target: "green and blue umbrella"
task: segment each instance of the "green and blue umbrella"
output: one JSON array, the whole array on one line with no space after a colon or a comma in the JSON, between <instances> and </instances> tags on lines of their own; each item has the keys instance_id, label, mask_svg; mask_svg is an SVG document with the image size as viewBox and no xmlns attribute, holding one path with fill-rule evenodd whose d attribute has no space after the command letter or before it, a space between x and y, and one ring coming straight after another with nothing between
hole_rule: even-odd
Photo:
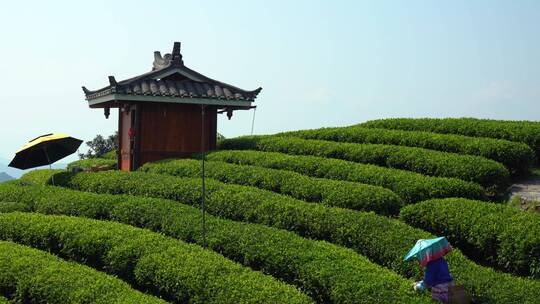
<instances>
[{"instance_id":1,"label":"green and blue umbrella","mask_svg":"<svg viewBox=\"0 0 540 304\"><path fill-rule=\"evenodd\" d=\"M411 250L405 255L404 261L407 261L413 258L415 258L419 261L420 265L424 267L431 261L437 260L447 254L452 248L448 241L445 237L439 237L432 239L422 239L418 240Z\"/></svg>"}]
</instances>

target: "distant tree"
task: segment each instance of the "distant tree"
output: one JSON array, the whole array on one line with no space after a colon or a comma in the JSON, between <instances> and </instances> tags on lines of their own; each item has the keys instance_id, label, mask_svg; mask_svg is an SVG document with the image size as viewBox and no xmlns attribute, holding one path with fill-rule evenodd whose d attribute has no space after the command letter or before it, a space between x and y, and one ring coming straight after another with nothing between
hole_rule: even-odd
<instances>
[{"instance_id":1,"label":"distant tree","mask_svg":"<svg viewBox=\"0 0 540 304\"><path fill-rule=\"evenodd\" d=\"M224 137L221 133L217 132L216 139L219 140L225 139L225 135Z\"/></svg>"},{"instance_id":2,"label":"distant tree","mask_svg":"<svg viewBox=\"0 0 540 304\"><path fill-rule=\"evenodd\" d=\"M101 135L97 135L92 141L87 141L86 144L89 148L86 153L79 154L80 159L84 159L101 157L108 152L118 149L118 132L114 132L116 133L105 138Z\"/></svg>"}]
</instances>

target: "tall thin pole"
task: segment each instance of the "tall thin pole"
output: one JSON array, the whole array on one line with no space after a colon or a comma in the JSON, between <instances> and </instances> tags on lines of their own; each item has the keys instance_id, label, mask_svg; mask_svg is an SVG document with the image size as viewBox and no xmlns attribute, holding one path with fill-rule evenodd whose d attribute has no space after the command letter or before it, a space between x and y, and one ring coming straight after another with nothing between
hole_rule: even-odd
<instances>
[{"instance_id":1,"label":"tall thin pole","mask_svg":"<svg viewBox=\"0 0 540 304\"><path fill-rule=\"evenodd\" d=\"M205 196L206 192L205 183L205 157L206 153L205 148L205 105L201 105L201 139L202 161L201 175L202 181L202 192L201 199L202 221L202 227L203 247L205 248L207 247L206 236L205 213Z\"/></svg>"},{"instance_id":2,"label":"tall thin pole","mask_svg":"<svg viewBox=\"0 0 540 304\"><path fill-rule=\"evenodd\" d=\"M256 107L252 109L254 109L252 121L251 131L251 135L253 135L254 130L255 116L256 112L256 108Z\"/></svg>"},{"instance_id":3,"label":"tall thin pole","mask_svg":"<svg viewBox=\"0 0 540 304\"><path fill-rule=\"evenodd\" d=\"M50 159L48 155L46 147L43 148L43 149L47 159L47 161L49 165L49 169L52 170L52 165L50 161ZM54 180L54 174L51 175L52 184L53 186L55 185Z\"/></svg>"}]
</instances>

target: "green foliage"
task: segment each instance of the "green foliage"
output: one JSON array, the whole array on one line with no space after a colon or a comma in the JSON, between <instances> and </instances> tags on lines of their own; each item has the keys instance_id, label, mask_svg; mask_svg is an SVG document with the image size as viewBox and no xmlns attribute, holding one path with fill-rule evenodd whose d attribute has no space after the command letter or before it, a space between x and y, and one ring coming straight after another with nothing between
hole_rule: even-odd
<instances>
[{"instance_id":1,"label":"green foliage","mask_svg":"<svg viewBox=\"0 0 540 304\"><path fill-rule=\"evenodd\" d=\"M112 169L116 168L116 165L117 161L112 159L100 158L88 158L90 159L85 159L79 160L72 162L67 166L67 170L70 170L74 168L74 167L78 167L84 169L89 169L93 167L106 166L111 168Z\"/></svg>"},{"instance_id":2,"label":"green foliage","mask_svg":"<svg viewBox=\"0 0 540 304\"><path fill-rule=\"evenodd\" d=\"M374 264L364 257L348 249L325 242L306 239L293 233L261 225L237 222L206 215L208 246L229 258L296 285L319 303L373 303L384 299L393 303L428 302L422 296L413 293L411 287L412 281L406 280L392 272ZM0 185L0 200L17 199L26 210L30 209L35 212L62 214L115 220L128 224L154 230L179 239L202 244L203 240L200 232L201 212L196 208L169 200L119 195L95 194L54 187L19 186L14 185Z\"/></svg>"},{"instance_id":3,"label":"green foliage","mask_svg":"<svg viewBox=\"0 0 540 304\"><path fill-rule=\"evenodd\" d=\"M407 277L413 276L420 278L421 274L415 265L403 262L403 257L417 239L434 237L426 232L411 227L399 221L374 214L307 203L267 191L245 186L229 185L208 179L207 186L206 208L210 214L236 220L252 222L289 230L309 238L325 240L351 248L378 264L389 268ZM80 190L113 194L128 194L173 199L187 204L198 205L200 200L200 180L150 174L141 172L129 173L117 171L94 173L80 173L62 178L67 186ZM540 281L528 280L497 272L475 264L466 258L456 249L448 258L453 276L471 292L477 301L483 303L535 303L537 299L537 291L540 287Z\"/></svg>"},{"instance_id":4,"label":"green foliage","mask_svg":"<svg viewBox=\"0 0 540 304\"><path fill-rule=\"evenodd\" d=\"M0 304L9 304L9 303L8 299L5 298L0 295Z\"/></svg>"},{"instance_id":5,"label":"green foliage","mask_svg":"<svg viewBox=\"0 0 540 304\"><path fill-rule=\"evenodd\" d=\"M407 204L432 198L457 197L465 197L475 199L483 199L485 195L483 188L476 184L452 178L431 177L412 172L357 163L335 159L329 159L311 156L292 156L280 153L252 151L216 151L208 154L206 159L246 165L252 165L269 168L292 171L314 177L348 181L379 186L390 189L400 196Z\"/></svg>"},{"instance_id":6,"label":"green foliage","mask_svg":"<svg viewBox=\"0 0 540 304\"><path fill-rule=\"evenodd\" d=\"M62 260L48 253L10 242L0 241L0 291L17 303L135 303L166 303L154 297L146 295L134 290L127 284L118 279L82 265ZM0 299L0 303L9 303L5 300Z\"/></svg>"},{"instance_id":7,"label":"green foliage","mask_svg":"<svg viewBox=\"0 0 540 304\"><path fill-rule=\"evenodd\" d=\"M540 123L529 121L515 121L466 118L449 118L441 119L423 118L419 119L407 118L396 118L394 119L385 119L369 121L360 125L367 127L407 130L426 131L447 134L457 134L475 137L482 137L502 139L528 144L535 152L538 158L540 155Z\"/></svg>"},{"instance_id":8,"label":"green foliage","mask_svg":"<svg viewBox=\"0 0 540 304\"><path fill-rule=\"evenodd\" d=\"M9 240L54 252L62 256L75 260L116 275L146 291L158 295L166 300L176 302L208 303L310 303L309 299L294 288L232 262L218 254L205 250L198 246L184 243L149 231L117 223L70 217L15 212L0 214L0 239Z\"/></svg>"},{"instance_id":9,"label":"green foliage","mask_svg":"<svg viewBox=\"0 0 540 304\"><path fill-rule=\"evenodd\" d=\"M118 157L117 152L119 150L115 149L114 149L102 155L101 158L114 160L116 161Z\"/></svg>"},{"instance_id":10,"label":"green foliage","mask_svg":"<svg viewBox=\"0 0 540 304\"><path fill-rule=\"evenodd\" d=\"M4 212L4 213L8 212L19 211L30 211L31 209L26 203L22 203L18 202L19 198L15 197L14 196L13 201L2 201L1 197L0 199L0 212Z\"/></svg>"},{"instance_id":11,"label":"green foliage","mask_svg":"<svg viewBox=\"0 0 540 304\"><path fill-rule=\"evenodd\" d=\"M226 183L231 183L252 186L292 196L292 197L310 202L317 202L325 205L359 210L372 211L380 214L391 215L397 215L403 203L399 196L387 189L381 187L343 181L314 178L288 171L251 166L230 164L216 161L208 161L205 165L205 173L207 177L216 179ZM170 160L146 164L139 170L147 172L185 177L201 177L201 160L183 159L181 160Z\"/></svg>"},{"instance_id":12,"label":"green foliage","mask_svg":"<svg viewBox=\"0 0 540 304\"><path fill-rule=\"evenodd\" d=\"M51 177L54 175L65 172L67 171L60 169L43 169L41 170L34 170L30 171L19 178L20 182L31 184L45 185L51 183L52 183ZM15 183L18 181L12 181L8 183ZM60 185L63 182L58 181Z\"/></svg>"},{"instance_id":13,"label":"green foliage","mask_svg":"<svg viewBox=\"0 0 540 304\"><path fill-rule=\"evenodd\" d=\"M442 152L419 148L387 145L342 143L317 140L306 140L301 138L269 136L252 136L224 140L220 142L220 149L245 149L274 152L280 152L295 155L309 155L347 160L355 162L372 164L387 167L407 170L431 176L451 177L474 182L501 192L505 190L509 183L509 172L502 164L481 157Z\"/></svg>"},{"instance_id":14,"label":"green foliage","mask_svg":"<svg viewBox=\"0 0 540 304\"><path fill-rule=\"evenodd\" d=\"M508 206L457 198L430 200L403 208L401 212L401 218L409 224L447 237L461 248L470 248L470 254L492 264L496 264L499 268L519 275L530 276L534 278L540 278L540 215L534 213L524 212Z\"/></svg>"},{"instance_id":15,"label":"green foliage","mask_svg":"<svg viewBox=\"0 0 540 304\"><path fill-rule=\"evenodd\" d=\"M91 141L87 141L86 144L89 148L87 153L78 154L81 159L96 158L102 157L108 153L114 150L118 150L118 132L114 132L116 133L105 138L99 134Z\"/></svg>"},{"instance_id":16,"label":"green foliage","mask_svg":"<svg viewBox=\"0 0 540 304\"><path fill-rule=\"evenodd\" d=\"M535 163L535 153L530 147L523 143L514 142L498 139L472 137L450 134L441 134L429 132L395 130L372 128L367 128L360 126L350 126L352 127L328 128L309 130L304 130L277 134L280 136L286 136L299 137L305 139L313 139L334 141L339 142L384 144L416 147L454 153L474 155L483 157L494 160L503 164L514 174L521 174L528 173L529 167Z\"/></svg>"}]
</instances>

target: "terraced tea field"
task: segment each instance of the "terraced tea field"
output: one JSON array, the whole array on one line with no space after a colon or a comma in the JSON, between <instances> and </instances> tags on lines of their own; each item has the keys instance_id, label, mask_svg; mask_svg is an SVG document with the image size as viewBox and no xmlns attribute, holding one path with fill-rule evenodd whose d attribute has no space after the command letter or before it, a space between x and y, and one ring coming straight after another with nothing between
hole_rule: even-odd
<instances>
[{"instance_id":1,"label":"terraced tea field","mask_svg":"<svg viewBox=\"0 0 540 304\"><path fill-rule=\"evenodd\" d=\"M72 173L60 170L39 170L28 173L19 180L0 185L0 304L7 299L27 303L65 301L78 303L431 303L430 294L413 292L412 284L424 275L414 263L401 260L417 239L444 235L452 242L454 249L447 257L452 275L472 296L475 303L540 303L540 215L515 208L505 203L504 196L514 180L525 178L537 166L540 143L540 123L470 119L390 119L374 121L350 127L295 131L273 135L243 137L221 140L218 150L206 154L205 237L202 233L200 159L175 159L146 164L136 172L109 171ZM77 161L70 166L115 165L114 158ZM56 187L50 185L53 174Z\"/></svg>"}]
</instances>

